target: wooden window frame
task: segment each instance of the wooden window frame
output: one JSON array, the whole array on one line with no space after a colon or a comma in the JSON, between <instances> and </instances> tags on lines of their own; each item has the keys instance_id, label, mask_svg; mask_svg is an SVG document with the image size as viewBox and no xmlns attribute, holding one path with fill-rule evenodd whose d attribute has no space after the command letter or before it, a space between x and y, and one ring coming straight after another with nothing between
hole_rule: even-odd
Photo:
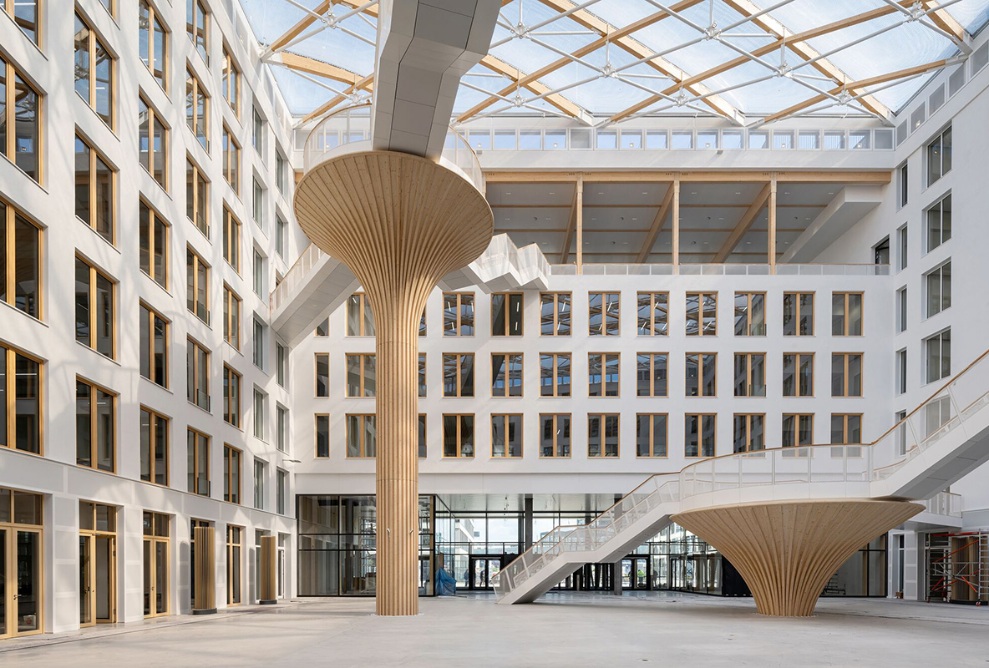
<instances>
[{"instance_id":1,"label":"wooden window frame","mask_svg":"<svg viewBox=\"0 0 989 668\"><path fill-rule=\"evenodd\" d=\"M148 448L149 475L146 479L142 473L139 477L142 481L168 488L170 481L170 452L171 418L145 405L140 405L140 411L149 415ZM164 448L164 482L156 482L158 472L156 463L155 448L159 427L159 420L163 422L165 427ZM143 450L144 444L140 443L142 450L140 454L143 459L144 454Z\"/></svg>"},{"instance_id":2,"label":"wooden window frame","mask_svg":"<svg viewBox=\"0 0 989 668\"><path fill-rule=\"evenodd\" d=\"M588 293L588 336L621 336L621 291L593 291ZM616 306L616 313L614 317L616 325L614 331L609 331L608 322L609 316L609 308L612 303ZM601 320L599 329L595 331L593 320L595 315L599 315ZM595 298L600 298L601 302L599 307L592 306Z\"/></svg>"},{"instance_id":3,"label":"wooden window frame","mask_svg":"<svg viewBox=\"0 0 989 668\"><path fill-rule=\"evenodd\" d=\"M6 95L5 105L6 123L6 146L0 146L0 153L25 175L40 185L44 185L45 167L45 125L46 97L39 92L39 88L27 76L5 53L0 52L0 68L5 67ZM37 101L37 107L35 111L35 121L32 126L37 139L33 153L20 152L17 150L18 124L16 116L17 89L20 84L32 93ZM28 161L34 159L33 173L27 170L32 166ZM22 164L18 158L23 155L26 161Z\"/></svg>"},{"instance_id":4,"label":"wooden window frame","mask_svg":"<svg viewBox=\"0 0 989 668\"><path fill-rule=\"evenodd\" d=\"M243 535L244 531L243 527L227 524L226 537L226 601L228 607L235 607L242 604L244 591L243 582L244 571L243 566ZM235 577L235 572L240 575L239 579ZM239 562L239 569L234 567Z\"/></svg>"},{"instance_id":5,"label":"wooden window frame","mask_svg":"<svg viewBox=\"0 0 989 668\"><path fill-rule=\"evenodd\" d=\"M222 45L221 92L224 99L238 120L241 112L242 72L236 60L232 55L228 44L225 40Z\"/></svg>"},{"instance_id":6,"label":"wooden window frame","mask_svg":"<svg viewBox=\"0 0 989 668\"><path fill-rule=\"evenodd\" d=\"M636 355L636 396L641 397L669 397L669 352L638 352ZM659 357L663 358L666 369L666 377L664 381L664 392L658 395L655 390L657 369L661 366L656 362ZM643 358L647 358L648 362L648 371L649 375L648 392L643 394L639 381L639 375Z\"/></svg>"},{"instance_id":7,"label":"wooden window frame","mask_svg":"<svg viewBox=\"0 0 989 668\"><path fill-rule=\"evenodd\" d=\"M605 353L591 352L588 355L588 397L599 398L612 398L621 396L621 353L617 352L609 352ZM618 372L618 379L616 382L616 387L613 394L609 394L607 389L608 365L612 361L616 364ZM600 370L600 382L596 383L593 382L592 370L594 363L594 358L597 358L597 364ZM595 394L595 386L597 389Z\"/></svg>"},{"instance_id":8,"label":"wooden window frame","mask_svg":"<svg viewBox=\"0 0 989 668\"><path fill-rule=\"evenodd\" d=\"M832 294L832 336L863 336L865 329L864 324L864 293L860 291L834 291ZM859 299L859 313L858 332L852 333L851 321L850 316L852 310L851 305L852 298L857 296ZM840 331L836 331L835 317L838 315L835 310L835 298L841 298L842 302L842 310L841 314L842 320Z\"/></svg>"},{"instance_id":9,"label":"wooden window frame","mask_svg":"<svg viewBox=\"0 0 989 668\"><path fill-rule=\"evenodd\" d=\"M815 353L797 352L794 353L783 353L782 380L781 384L782 396L787 397L814 398L814 379ZM801 368L807 362L809 357L810 371L809 387L803 389ZM787 376L788 368L792 373L792 391L788 391L787 384Z\"/></svg>"},{"instance_id":10,"label":"wooden window frame","mask_svg":"<svg viewBox=\"0 0 989 668\"><path fill-rule=\"evenodd\" d=\"M737 398L748 397L765 397L767 392L766 371L766 352L736 352L733 356L733 396ZM737 375L740 360L744 362L745 379L744 388L744 393L738 394L739 389ZM762 364L762 382L761 393L757 393L756 374L757 366L754 362L761 357Z\"/></svg>"},{"instance_id":11,"label":"wooden window frame","mask_svg":"<svg viewBox=\"0 0 989 668\"><path fill-rule=\"evenodd\" d=\"M572 457L573 445L573 424L572 413L539 413L539 459L569 459ZM547 419L552 421L552 431L553 435L551 449L552 447L552 454L545 454L543 448L543 434L545 422ZM560 428L560 420L568 420L570 429L569 444L561 444ZM567 448L566 454L561 454L561 448Z\"/></svg>"},{"instance_id":12,"label":"wooden window frame","mask_svg":"<svg viewBox=\"0 0 989 668\"><path fill-rule=\"evenodd\" d=\"M669 311L670 295L669 291L649 292L639 291L637 295L637 335L642 336L668 336L670 324ZM641 311L644 307L649 309L648 319L641 318ZM658 313L662 313L666 316L657 320ZM658 326L657 322L664 324ZM647 326L642 326L645 321ZM659 305L662 300L663 306Z\"/></svg>"},{"instance_id":13,"label":"wooden window frame","mask_svg":"<svg viewBox=\"0 0 989 668\"><path fill-rule=\"evenodd\" d=\"M475 335L476 329L476 305L474 292L443 292L442 296L443 302L443 337L471 337ZM448 303L452 297L454 301L453 314L454 316L452 320L448 318L449 307ZM463 313L465 307L471 310L471 314L469 324ZM447 327L448 321L454 324L453 330ZM464 329L469 327L469 333L462 333Z\"/></svg>"},{"instance_id":14,"label":"wooden window frame","mask_svg":"<svg viewBox=\"0 0 989 668\"><path fill-rule=\"evenodd\" d=\"M668 458L669 454L669 417L668 413L636 413L636 458ZM642 418L648 418L649 432L646 436L648 440L648 448L649 454L642 454L639 447L642 436L640 429ZM656 417L663 417L663 435L662 454L656 454L657 450L656 445Z\"/></svg>"},{"instance_id":15,"label":"wooden window frame","mask_svg":"<svg viewBox=\"0 0 989 668\"><path fill-rule=\"evenodd\" d=\"M243 427L242 398L242 375L228 364L224 363L222 372L223 390L223 421L241 431ZM231 387L236 387L236 397L229 391Z\"/></svg>"},{"instance_id":16,"label":"wooden window frame","mask_svg":"<svg viewBox=\"0 0 989 668\"><path fill-rule=\"evenodd\" d=\"M498 398L521 398L524 394L524 353L519 352L507 353L491 353L491 367L492 371L491 384L491 396ZM504 371L501 375L504 380L502 391L499 395L495 382L500 375L495 373L496 361L498 357L504 358L503 367ZM518 393L513 395L512 390L516 386L512 384L516 379L518 383ZM517 375L513 368L514 362L518 362Z\"/></svg>"},{"instance_id":17,"label":"wooden window frame","mask_svg":"<svg viewBox=\"0 0 989 668\"><path fill-rule=\"evenodd\" d=\"M44 319L45 307L44 273L43 269L45 261L44 232L45 230L20 210L0 197L0 215L3 219L3 228L0 232L4 235L6 274L0 278L4 283L5 303L24 314L40 321ZM18 267L24 265L17 253L16 230L19 221L31 226L37 236L37 255L32 260L32 268L35 278L34 301L34 314L17 304Z\"/></svg>"},{"instance_id":18,"label":"wooden window frame","mask_svg":"<svg viewBox=\"0 0 989 668\"><path fill-rule=\"evenodd\" d=\"M202 57L207 66L209 66L210 39L211 15L207 5L201 0L190 0L193 4L193 19L192 23L187 22L187 33L193 45L193 50ZM201 36L204 43L202 45L204 53L200 51L200 46L196 40ZM203 24L199 26L197 9L201 11Z\"/></svg>"},{"instance_id":19,"label":"wooden window frame","mask_svg":"<svg viewBox=\"0 0 989 668\"><path fill-rule=\"evenodd\" d=\"M491 459L521 459L524 454L524 415L521 413L493 413L491 416ZM519 420L519 428L517 432L519 444L519 449L517 454L511 454L510 441L508 437L509 431L509 423L516 418ZM502 431L505 441L503 448L503 454L500 455L495 453L495 442L496 422L501 421Z\"/></svg>"},{"instance_id":20,"label":"wooden window frame","mask_svg":"<svg viewBox=\"0 0 989 668\"><path fill-rule=\"evenodd\" d=\"M242 250L241 245L243 227L239 219L225 203L224 206L223 253L224 259L234 270L239 276L241 273Z\"/></svg>"},{"instance_id":21,"label":"wooden window frame","mask_svg":"<svg viewBox=\"0 0 989 668\"><path fill-rule=\"evenodd\" d=\"M149 339L145 342L141 342L142 347L147 346L146 351L148 355L150 376L140 376L168 390L169 384L169 355L171 340L171 322L145 302L141 300L139 304L141 308L147 311ZM155 337L154 335L156 318L164 324L164 360L163 364L164 378L158 379L155 370Z\"/></svg>"},{"instance_id":22,"label":"wooden window frame","mask_svg":"<svg viewBox=\"0 0 989 668\"><path fill-rule=\"evenodd\" d=\"M94 351L116 361L117 355L118 339L119 339L117 330L118 322L117 314L118 310L118 284L111 276L98 268L87 259L80 255L75 255L76 262L86 266L89 270L88 302L89 326L89 341L84 343L76 339ZM97 332L96 285L97 277L101 277L110 283L111 321L110 333L111 343L111 351L108 356L99 351L97 345Z\"/></svg>"},{"instance_id":23,"label":"wooden window frame","mask_svg":"<svg viewBox=\"0 0 989 668\"><path fill-rule=\"evenodd\" d=\"M147 225L141 227L140 233L147 236L148 244L148 266L146 270L142 265L141 270L152 280L168 292L169 275L171 225L155 208L142 197L139 197L139 209L147 210ZM158 254L158 246L156 234L156 227L160 224L163 229L163 248L161 249L162 257L161 265L163 269L163 276L158 275L156 258Z\"/></svg>"},{"instance_id":24,"label":"wooden window frame","mask_svg":"<svg viewBox=\"0 0 989 668\"><path fill-rule=\"evenodd\" d=\"M758 452L765 451L766 447L766 414L762 413L733 413L733 454ZM761 447L754 447L752 440L754 434L756 430L756 422L761 420L762 434L762 443ZM737 444L740 435L738 431L739 423L739 419L744 432L741 436L745 444L745 449L738 449Z\"/></svg>"},{"instance_id":25,"label":"wooden window frame","mask_svg":"<svg viewBox=\"0 0 989 668\"><path fill-rule=\"evenodd\" d=\"M89 210L87 214L88 220L83 218L76 212L76 218L86 225L102 238L112 245L116 246L117 239L118 203L118 169L103 153L96 148L92 142L77 130L75 135L76 147L80 143L84 145L88 151L88 155L86 177L87 183ZM98 193L99 182L97 169L98 161L102 162L106 167L110 175L109 187L110 191L108 234L104 234L98 227L97 215L99 198ZM76 161L75 168L75 180L77 190L80 184L80 172ZM74 155L78 156L80 152L76 151Z\"/></svg>"},{"instance_id":26,"label":"wooden window frame","mask_svg":"<svg viewBox=\"0 0 989 668\"><path fill-rule=\"evenodd\" d=\"M717 336L718 320L717 314L718 304L718 291L688 291L685 295L685 336ZM691 298L697 298L697 312L692 317L689 307ZM710 332L706 330L705 320L710 317L713 321L713 327ZM707 309L705 303L709 299L713 299L711 310ZM691 331L691 322L696 323L696 331Z\"/></svg>"},{"instance_id":27,"label":"wooden window frame","mask_svg":"<svg viewBox=\"0 0 989 668\"><path fill-rule=\"evenodd\" d=\"M814 437L814 413L783 413L781 421L781 447L788 449L813 445ZM809 442L805 443L800 442L800 435L803 431L802 427L805 421L809 421L809 429L810 437ZM784 456L809 456L810 452L806 450L801 451L799 450L794 452L783 452ZM788 428L788 419L790 422L790 428Z\"/></svg>"},{"instance_id":28,"label":"wooden window frame","mask_svg":"<svg viewBox=\"0 0 989 668\"><path fill-rule=\"evenodd\" d=\"M697 377L697 394L690 394L689 388L685 388L685 396L690 397L717 397L717 364L718 352L687 352L685 355L685 381L690 380L686 372L690 367L691 357L696 357ZM708 394L704 392L704 379L706 366L705 361L705 357L711 357L714 369L713 374L713 383L712 392Z\"/></svg>"},{"instance_id":29,"label":"wooden window frame","mask_svg":"<svg viewBox=\"0 0 989 668\"><path fill-rule=\"evenodd\" d=\"M187 471L187 479L191 474L195 489L191 490L187 489L188 493L206 497L211 497L211 482L210 478L211 456L210 450L211 438L209 435L197 429L191 427L187 427L187 450L190 446L194 448L193 467L192 471ZM206 461L205 464L205 474L206 492L199 491L198 484L201 472L199 467L200 459L199 455L201 447L205 448ZM192 442L188 440L191 435L193 439ZM189 460L187 451L187 461Z\"/></svg>"},{"instance_id":30,"label":"wooden window frame","mask_svg":"<svg viewBox=\"0 0 989 668\"><path fill-rule=\"evenodd\" d=\"M572 353L540 353L540 396L545 397L569 397L573 395L573 374ZM569 389L564 393L560 392L560 359L566 359L569 365L570 371L570 378ZM550 377L552 381L549 386L550 390L549 394L545 391L546 387L543 382L544 376L544 372L543 360L548 357L552 359L551 372Z\"/></svg>"},{"instance_id":31,"label":"wooden window frame","mask_svg":"<svg viewBox=\"0 0 989 668\"><path fill-rule=\"evenodd\" d=\"M242 300L227 283L223 283L223 337L225 342L230 345L236 350L240 351L241 343L242 307Z\"/></svg>"},{"instance_id":32,"label":"wooden window frame","mask_svg":"<svg viewBox=\"0 0 989 668\"><path fill-rule=\"evenodd\" d=\"M169 27L161 18L155 4L149 0L141 0L139 7L139 17L142 7L147 7L148 13L148 21L147 26L142 26L139 18L139 32L147 32L148 53L143 55L148 59L145 64L153 79L157 82L164 92L168 93L169 69L169 49L171 36ZM155 34L157 33L156 24L161 27L162 39L162 59L161 68L162 76L160 80L155 73L156 60L155 55Z\"/></svg>"},{"instance_id":33,"label":"wooden window frame","mask_svg":"<svg viewBox=\"0 0 989 668\"><path fill-rule=\"evenodd\" d=\"M235 194L240 198L241 172L240 168L241 162L241 154L242 148L235 135L225 122L222 125L222 134L221 145L222 153L221 158L223 175L225 180Z\"/></svg>"},{"instance_id":34,"label":"wooden window frame","mask_svg":"<svg viewBox=\"0 0 989 668\"><path fill-rule=\"evenodd\" d=\"M348 298L346 316L346 335L349 337L356 337L375 336L376 330L373 315L369 299L365 292L355 292ZM351 333L351 311L354 304L358 310L357 315L357 321L358 325L357 333Z\"/></svg>"},{"instance_id":35,"label":"wooden window frame","mask_svg":"<svg viewBox=\"0 0 989 668\"><path fill-rule=\"evenodd\" d=\"M524 292L519 292L499 292L491 293L490 297L491 309L491 336L524 336ZM502 301L501 308L504 312L503 327L501 332L495 330L495 324L497 320L497 310L495 302L500 297ZM511 322L512 304L515 299L519 300L517 312L518 316L518 330L516 334L512 332Z\"/></svg>"},{"instance_id":36,"label":"wooden window frame","mask_svg":"<svg viewBox=\"0 0 989 668\"><path fill-rule=\"evenodd\" d=\"M767 296L766 291L736 291L734 295L734 312L735 320L734 335L748 337L766 337L768 328L767 324L768 320L766 312ZM761 324L753 321L753 312L757 298L761 298L762 319ZM745 297L745 304L740 315L739 306L739 299Z\"/></svg>"},{"instance_id":37,"label":"wooden window frame","mask_svg":"<svg viewBox=\"0 0 989 668\"><path fill-rule=\"evenodd\" d=\"M330 458L331 442L330 434L331 430L330 425L330 414L326 413L315 413L313 422L314 434L313 438L314 456L315 459L326 459ZM320 455L320 421L325 418L326 425L326 455Z\"/></svg>"},{"instance_id":38,"label":"wooden window frame","mask_svg":"<svg viewBox=\"0 0 989 668\"><path fill-rule=\"evenodd\" d=\"M148 118L148 135L147 139L148 145L148 164L144 165L141 156L141 126L138 122L138 144L139 162L152 179L156 183L167 193L170 185L169 159L170 153L170 126L161 120L162 116L142 93L139 97L139 112L141 105L147 110ZM162 144L160 150L156 149L154 139L156 132L156 128L161 130ZM154 175L158 169L159 159L161 163L161 181Z\"/></svg>"},{"instance_id":39,"label":"wooden window frame","mask_svg":"<svg viewBox=\"0 0 989 668\"><path fill-rule=\"evenodd\" d=\"M861 398L863 394L865 382L864 375L865 371L864 362L864 353L858 352L834 352L832 355L831 376L832 398ZM857 394L850 394L850 375L849 370L850 362L853 357L858 357L860 370L859 377L859 386ZM842 394L834 394L834 366L835 362L838 358L842 358Z\"/></svg>"},{"instance_id":40,"label":"wooden window frame","mask_svg":"<svg viewBox=\"0 0 989 668\"><path fill-rule=\"evenodd\" d=\"M473 375L476 371L476 360L475 353L442 353L443 363L443 372L444 392L443 396L446 398L457 398L474 397L476 394L476 383ZM454 362L456 372L455 375L455 393L450 395L447 391L447 366L450 361ZM465 369L465 359L470 358L471 385L469 389L469 393L465 393L464 383L466 374Z\"/></svg>"},{"instance_id":41,"label":"wooden window frame","mask_svg":"<svg viewBox=\"0 0 989 668\"><path fill-rule=\"evenodd\" d=\"M345 359L347 380L345 383L345 397L350 398L374 398L376 393L373 389L369 394L367 384L367 368L369 359L374 359L373 365L376 370L376 353L345 353ZM352 358L358 358L358 385L356 394L351 394L350 377L350 367Z\"/></svg>"},{"instance_id":42,"label":"wooden window frame","mask_svg":"<svg viewBox=\"0 0 989 668\"><path fill-rule=\"evenodd\" d=\"M814 336L816 325L816 292L801 292L794 291L783 293L783 307L781 315L783 327L783 336ZM810 295L810 313L808 314L810 326L809 331L805 333L801 332L800 324L804 316L803 312L804 308L802 302L804 297ZM794 312L793 325L793 333L787 333L787 324L785 320L787 310L786 306L786 302L788 298L792 299Z\"/></svg>"},{"instance_id":43,"label":"wooden window frame","mask_svg":"<svg viewBox=\"0 0 989 668\"><path fill-rule=\"evenodd\" d=\"M686 413L684 416L684 457L687 459L698 459L709 458L717 456L717 413ZM697 419L697 432L698 438L696 455L691 455L687 454L687 439L691 431L687 428L688 422L692 419ZM704 423L704 418L711 418L713 421L713 442L711 445L711 455L704 455L704 445L703 441Z\"/></svg>"},{"instance_id":44,"label":"wooden window frame","mask_svg":"<svg viewBox=\"0 0 989 668\"><path fill-rule=\"evenodd\" d=\"M346 427L347 431L346 438L346 459L374 459L376 456L376 417L374 413L348 413L346 416ZM358 454L352 456L350 447L351 437L351 427L352 423L355 419L358 427ZM368 446L366 439L368 424L372 419L375 424L375 443L373 447L374 452L368 455Z\"/></svg>"},{"instance_id":45,"label":"wooden window frame","mask_svg":"<svg viewBox=\"0 0 989 668\"><path fill-rule=\"evenodd\" d=\"M858 419L859 423L858 428L861 435L863 424L863 419L864 415L861 413L831 413L829 422L829 426L831 437L831 445L858 445L855 443L849 443L848 439L850 431L849 427L851 420ZM835 418L842 418L842 442L838 443L834 442L833 438L834 434L833 426Z\"/></svg>"},{"instance_id":46,"label":"wooden window frame","mask_svg":"<svg viewBox=\"0 0 989 668\"><path fill-rule=\"evenodd\" d=\"M87 59L89 68L87 75L89 94L87 100L76 89L76 93L110 130L115 132L117 128L117 103L118 56L107 46L107 42L98 32L91 21L81 12L77 6L75 10L75 18L86 27L88 31L86 48L88 53ZM104 118L97 109L96 58L97 46L106 54L110 61L109 104L109 119ZM74 44L74 55L78 46Z\"/></svg>"},{"instance_id":47,"label":"wooden window frame","mask_svg":"<svg viewBox=\"0 0 989 668\"><path fill-rule=\"evenodd\" d=\"M540 336L571 336L573 329L573 301L572 292L565 291L561 292L540 292ZM547 305L551 305L553 310L553 326L552 333L547 333L543 330L545 325L543 311ZM561 323L565 320L566 332L560 332ZM561 306L565 317L561 317Z\"/></svg>"},{"instance_id":48,"label":"wooden window frame","mask_svg":"<svg viewBox=\"0 0 989 668\"><path fill-rule=\"evenodd\" d=\"M330 368L329 353L317 352L314 356L314 397L319 398L326 398L330 396ZM320 394L320 377L319 368L321 358L326 359L326 372L325 393Z\"/></svg>"},{"instance_id":49,"label":"wooden window frame","mask_svg":"<svg viewBox=\"0 0 989 668\"><path fill-rule=\"evenodd\" d=\"M443 431L443 450L442 455L444 459L474 459L477 449L477 434L475 414L471 413L442 413ZM456 421L456 427L454 435L456 446L456 455L447 454L446 444L447 440L447 422L448 418L454 418ZM471 420L470 431L473 440L469 444L470 450L469 454L465 454L465 444L464 440L465 432L465 420Z\"/></svg>"},{"instance_id":50,"label":"wooden window frame","mask_svg":"<svg viewBox=\"0 0 989 668\"><path fill-rule=\"evenodd\" d=\"M587 418L587 457L590 459L615 459L620 458L621 452L621 413L588 413ZM613 419L616 423L616 431L615 436L616 440L614 454L608 454L608 448L605 435L607 428L607 422ZM592 421L598 420L598 432L600 441L598 454L592 454L591 448L592 428Z\"/></svg>"},{"instance_id":51,"label":"wooden window frame","mask_svg":"<svg viewBox=\"0 0 989 668\"><path fill-rule=\"evenodd\" d=\"M426 398L428 390L427 375L427 354L419 352L417 358L417 374L418 398Z\"/></svg>"},{"instance_id":52,"label":"wooden window frame","mask_svg":"<svg viewBox=\"0 0 989 668\"><path fill-rule=\"evenodd\" d=\"M187 285L187 309L208 326L210 325L210 277L211 267L191 246L187 246L186 260L187 264L187 278L189 269L189 262L192 261L193 280L191 300L188 291L190 286ZM200 304L199 297L201 280L206 282L206 289L204 293L204 303Z\"/></svg>"},{"instance_id":53,"label":"wooden window frame","mask_svg":"<svg viewBox=\"0 0 989 668\"><path fill-rule=\"evenodd\" d=\"M224 443L223 464L223 477L224 481L223 492L223 501L239 505L243 503L243 450L228 443ZM237 474L234 480L235 469Z\"/></svg>"},{"instance_id":54,"label":"wooden window frame","mask_svg":"<svg viewBox=\"0 0 989 668\"><path fill-rule=\"evenodd\" d=\"M187 154L186 187L187 194L190 189L190 178L192 185L191 191L193 195L191 201L187 201L186 212L188 221L208 239L210 239L210 218L209 214L211 205L210 190L211 183L197 163Z\"/></svg>"},{"instance_id":55,"label":"wooden window frame","mask_svg":"<svg viewBox=\"0 0 989 668\"><path fill-rule=\"evenodd\" d=\"M208 369L211 364L211 351L192 337L187 337L187 366L189 362L188 355L193 352L193 382L187 389L187 399L189 403L211 413L211 399L209 383L210 375ZM207 367L207 371L204 377L205 381L205 388L199 387L200 374L200 352L204 357L204 361ZM206 407L200 405L195 399L201 394L206 397Z\"/></svg>"},{"instance_id":56,"label":"wooden window frame","mask_svg":"<svg viewBox=\"0 0 989 668\"><path fill-rule=\"evenodd\" d=\"M119 394L103 386L77 375L76 380L76 387L83 384L89 388L89 419L90 423L89 444L90 450L89 454L90 464L86 465L80 462L78 456L78 432L76 436L76 455L75 464L82 468L88 468L109 473L116 473L119 447L118 404ZM101 468L98 464L98 453L99 449L98 438L99 431L98 426L97 400L96 395L98 391L109 398L111 411L112 434L110 436L110 446L112 450L110 469ZM76 413L78 416L78 393L76 399Z\"/></svg>"},{"instance_id":57,"label":"wooden window frame","mask_svg":"<svg viewBox=\"0 0 989 668\"><path fill-rule=\"evenodd\" d=\"M35 20L33 30L35 35L33 39L18 25L18 27L27 39L33 42L40 52L44 50L42 27L42 17L45 16L43 3L48 0L35 0ZM10 18L14 23L15 9L15 0L0 0L0 11L4 11Z\"/></svg>"}]
</instances>

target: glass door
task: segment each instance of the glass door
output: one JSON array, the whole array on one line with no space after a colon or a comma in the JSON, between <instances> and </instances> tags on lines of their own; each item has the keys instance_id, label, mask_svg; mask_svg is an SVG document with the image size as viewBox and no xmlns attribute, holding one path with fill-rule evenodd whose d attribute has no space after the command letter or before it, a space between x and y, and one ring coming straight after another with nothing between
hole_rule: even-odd
<instances>
[{"instance_id":1,"label":"glass door","mask_svg":"<svg viewBox=\"0 0 989 668\"><path fill-rule=\"evenodd\" d=\"M496 557L479 555L470 557L470 573L471 577L469 585L469 589L474 590L487 590L492 588L491 579L501 570L501 557Z\"/></svg>"},{"instance_id":2,"label":"glass door","mask_svg":"<svg viewBox=\"0 0 989 668\"><path fill-rule=\"evenodd\" d=\"M168 590L169 586L168 573L168 539L145 538L144 543L144 613L146 617L152 617L168 614Z\"/></svg>"},{"instance_id":3,"label":"glass door","mask_svg":"<svg viewBox=\"0 0 989 668\"><path fill-rule=\"evenodd\" d=\"M95 619L97 623L112 623L116 621L115 614L116 585L115 538L111 536L97 535L94 544L94 605Z\"/></svg>"},{"instance_id":4,"label":"glass door","mask_svg":"<svg viewBox=\"0 0 989 668\"><path fill-rule=\"evenodd\" d=\"M17 623L16 633L20 635L40 631L41 579L41 532L32 530L17 530L16 563L16 589L14 594Z\"/></svg>"},{"instance_id":5,"label":"glass door","mask_svg":"<svg viewBox=\"0 0 989 668\"><path fill-rule=\"evenodd\" d=\"M93 574L94 568L94 562L92 558L93 548L93 537L89 535L79 535L79 579L80 593L79 597L80 603L80 627L95 625L93 586L94 578Z\"/></svg>"}]
</instances>

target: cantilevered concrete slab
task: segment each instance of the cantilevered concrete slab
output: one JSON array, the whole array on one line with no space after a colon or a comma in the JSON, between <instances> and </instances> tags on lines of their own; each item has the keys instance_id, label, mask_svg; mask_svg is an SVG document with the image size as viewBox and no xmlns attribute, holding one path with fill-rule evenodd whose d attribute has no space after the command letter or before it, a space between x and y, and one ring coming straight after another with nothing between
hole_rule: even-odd
<instances>
[{"instance_id":1,"label":"cantilevered concrete slab","mask_svg":"<svg viewBox=\"0 0 989 668\"><path fill-rule=\"evenodd\" d=\"M851 185L844 187L783 255L780 259L779 263L793 263L810 262L856 224L868 213L877 207L882 202L882 187L877 185Z\"/></svg>"}]
</instances>

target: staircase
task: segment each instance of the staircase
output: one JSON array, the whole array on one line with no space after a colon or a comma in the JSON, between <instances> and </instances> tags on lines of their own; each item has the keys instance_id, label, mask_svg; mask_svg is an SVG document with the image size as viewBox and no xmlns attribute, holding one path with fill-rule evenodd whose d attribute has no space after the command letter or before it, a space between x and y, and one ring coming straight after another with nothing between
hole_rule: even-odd
<instances>
[{"instance_id":1,"label":"staircase","mask_svg":"<svg viewBox=\"0 0 989 668\"><path fill-rule=\"evenodd\" d=\"M679 513L744 505L875 499L929 499L989 459L989 351L985 352L872 444L816 445L737 454L698 461L675 474L654 475L586 526L557 527L503 569L493 581L499 604L532 602L584 563L617 562L636 546L665 527Z\"/></svg>"}]
</instances>

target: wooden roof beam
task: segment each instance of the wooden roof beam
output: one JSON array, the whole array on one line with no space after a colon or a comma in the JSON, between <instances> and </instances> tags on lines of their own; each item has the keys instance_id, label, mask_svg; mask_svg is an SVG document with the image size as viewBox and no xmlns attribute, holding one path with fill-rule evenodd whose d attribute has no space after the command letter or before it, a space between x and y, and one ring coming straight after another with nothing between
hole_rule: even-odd
<instances>
[{"instance_id":1,"label":"wooden roof beam","mask_svg":"<svg viewBox=\"0 0 989 668\"><path fill-rule=\"evenodd\" d=\"M529 80L522 84L518 84L525 77L521 71L505 62L489 54L481 59L480 64L485 67L518 83L506 88L509 94L517 85L521 85L537 95L541 95L547 102L564 113L588 124L592 124L592 119L589 113L582 108L559 93L552 93L550 88L541 82L534 80Z\"/></svg>"},{"instance_id":2,"label":"wooden roof beam","mask_svg":"<svg viewBox=\"0 0 989 668\"><path fill-rule=\"evenodd\" d=\"M349 96L359 90L365 90L369 91L373 90L373 83L374 75L372 74L365 77L353 85L349 86L346 90L332 98L322 105L318 107L304 117L301 122L303 124L326 113L341 103L347 100Z\"/></svg>"},{"instance_id":3,"label":"wooden roof beam","mask_svg":"<svg viewBox=\"0 0 989 668\"><path fill-rule=\"evenodd\" d=\"M649 255L655 243L665 224L665 221L673 201L675 186L671 183L657 213L647 233L642 247L637 256L636 262L640 263L645 261Z\"/></svg>"},{"instance_id":4,"label":"wooden roof beam","mask_svg":"<svg viewBox=\"0 0 989 668\"><path fill-rule=\"evenodd\" d=\"M928 13L928 16L935 25L943 31L953 36L956 44L964 53L970 52L971 49L969 45L970 37L962 25L946 10L940 8L941 3L935 0L923 0L921 4Z\"/></svg>"},{"instance_id":5,"label":"wooden roof beam","mask_svg":"<svg viewBox=\"0 0 989 668\"><path fill-rule=\"evenodd\" d=\"M743 236L751 227L760 212L769 200L771 184L766 184L759 192L755 199L743 215L724 243L712 259L712 263L723 263L735 248Z\"/></svg>"},{"instance_id":6,"label":"wooden roof beam","mask_svg":"<svg viewBox=\"0 0 989 668\"><path fill-rule=\"evenodd\" d=\"M288 52L279 52L271 56L268 62L282 65L290 69L348 84L353 87L362 80L362 76L343 68L308 57Z\"/></svg>"}]
</instances>

